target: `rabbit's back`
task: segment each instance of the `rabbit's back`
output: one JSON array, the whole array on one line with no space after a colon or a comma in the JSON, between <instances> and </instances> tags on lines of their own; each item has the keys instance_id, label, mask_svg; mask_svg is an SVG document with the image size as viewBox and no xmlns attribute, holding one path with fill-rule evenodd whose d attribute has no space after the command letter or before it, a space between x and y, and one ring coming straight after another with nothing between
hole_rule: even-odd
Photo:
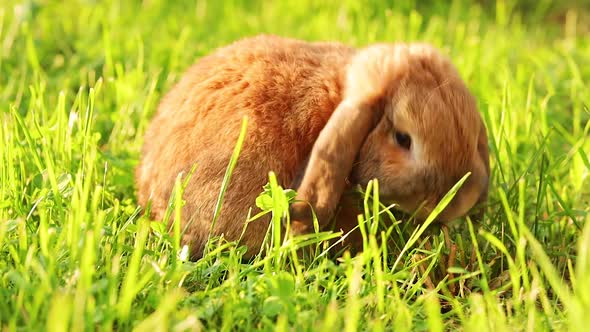
<instances>
[{"instance_id":1,"label":"rabbit's back","mask_svg":"<svg viewBox=\"0 0 590 332\"><path fill-rule=\"evenodd\" d=\"M157 113L146 131L140 164L136 171L139 203L143 206L152 198L152 216L157 219L163 218L178 172L187 173L196 163L196 169L184 193L183 226L190 221L184 240L191 245L194 256L200 256L207 237L222 179L240 131L243 116L248 116L249 122L245 141L224 200L224 204L214 233L233 240L240 236L248 210L266 182L270 170L274 171L282 183L288 185L302 165L320 131L341 99L341 79L347 62L354 50L338 43L310 43L273 36L260 36L242 40L220 49L201 59L187 71L181 79L162 100ZM242 241L254 252L258 248L268 226L268 220L251 223Z\"/></svg>"}]
</instances>

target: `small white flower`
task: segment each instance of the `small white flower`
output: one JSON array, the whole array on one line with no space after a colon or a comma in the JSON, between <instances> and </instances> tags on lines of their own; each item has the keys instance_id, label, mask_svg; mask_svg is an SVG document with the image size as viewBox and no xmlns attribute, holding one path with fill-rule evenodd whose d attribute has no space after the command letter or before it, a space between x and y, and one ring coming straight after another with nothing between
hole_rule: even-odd
<instances>
[{"instance_id":1,"label":"small white flower","mask_svg":"<svg viewBox=\"0 0 590 332\"><path fill-rule=\"evenodd\" d=\"M178 258L180 261L185 262L188 260L188 252L189 254L188 246L186 245L184 245L179 253Z\"/></svg>"}]
</instances>

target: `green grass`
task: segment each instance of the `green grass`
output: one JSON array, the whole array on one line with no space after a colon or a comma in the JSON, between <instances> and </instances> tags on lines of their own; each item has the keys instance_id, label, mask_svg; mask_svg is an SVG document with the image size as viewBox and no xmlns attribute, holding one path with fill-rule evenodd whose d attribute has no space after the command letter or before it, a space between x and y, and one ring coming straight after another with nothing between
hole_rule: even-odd
<instances>
[{"instance_id":1,"label":"green grass","mask_svg":"<svg viewBox=\"0 0 590 332\"><path fill-rule=\"evenodd\" d=\"M229 0L225 1L19 1L3 0L0 11L0 330L139 330L358 330L585 330L590 310L590 139L590 43L588 6L572 3L494 1L470 2L374 1L370 2L292 0L265 2ZM334 39L360 46L377 41L424 40L443 48L453 59L477 99L489 131L492 172L489 204L484 221L475 225L465 220L448 230L435 227L416 230L403 219L387 230L398 247L379 248L373 219L363 228L367 247L363 254L334 261L322 256L305 263L293 258L298 241L278 242L276 233L269 237L268 255L246 262L241 260L244 249L219 238L201 261L188 262L178 242L178 228L168 236L164 224L144 219L137 205L132 177L145 128L160 98L192 62L213 49L243 36L267 32L311 40ZM289 198L273 180L261 201L279 219ZM367 199L365 220L375 215L387 220L389 214ZM181 201L177 195L169 211L174 214Z\"/></svg>"}]
</instances>

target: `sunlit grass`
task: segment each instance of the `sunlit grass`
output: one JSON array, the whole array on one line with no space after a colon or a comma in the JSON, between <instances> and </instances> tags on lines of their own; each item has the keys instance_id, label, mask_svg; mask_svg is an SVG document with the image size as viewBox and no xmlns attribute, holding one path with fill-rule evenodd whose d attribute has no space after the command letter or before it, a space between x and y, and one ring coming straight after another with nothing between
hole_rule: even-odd
<instances>
[{"instance_id":1,"label":"sunlit grass","mask_svg":"<svg viewBox=\"0 0 590 332\"><path fill-rule=\"evenodd\" d=\"M566 2L559 6L547 1L519 3L496 1L482 6L465 2L383 2L337 1L240 1L135 1L84 2L2 1L0 9L0 328L10 330L256 330L479 330L584 330L590 309L589 134L590 128L590 39L587 8L577 5L568 11ZM358 46L377 41L426 40L448 52L476 97L489 132L492 172L489 204L483 222L461 221L449 229L436 227L415 228L404 216L396 219L389 208L370 197L378 183L372 182L366 190L365 212L359 219L366 250L355 257L345 253L336 261L325 254L326 245L317 242L339 235L325 233L283 241L277 227L292 195L269 173L269 185L259 203L274 217L261 255L249 262L242 259L245 249L222 238L212 239L203 259L191 263L179 242L182 229L144 218L135 199L133 176L145 128L161 97L197 57L241 37L263 32L313 40L338 40ZM181 174L169 209L170 216L179 213L184 180L191 174ZM316 256L308 261L299 258L297 249L310 244ZM388 248L379 243L382 236L392 240Z\"/></svg>"}]
</instances>

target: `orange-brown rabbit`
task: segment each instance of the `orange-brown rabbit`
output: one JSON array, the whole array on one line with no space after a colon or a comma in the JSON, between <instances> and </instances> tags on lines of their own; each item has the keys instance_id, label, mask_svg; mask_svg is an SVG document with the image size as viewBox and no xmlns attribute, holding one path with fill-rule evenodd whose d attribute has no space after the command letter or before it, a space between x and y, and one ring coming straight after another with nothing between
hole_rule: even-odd
<instances>
[{"instance_id":1,"label":"orange-brown rabbit","mask_svg":"<svg viewBox=\"0 0 590 332\"><path fill-rule=\"evenodd\" d=\"M489 171L486 131L473 98L448 59L426 44L380 44L358 49L337 43L308 42L274 36L262 35L241 40L222 48L199 60L164 98L146 133L140 164L136 171L139 203L144 206L152 199L152 216L157 220L163 218L178 172L187 173L196 163L196 169L185 191L182 224L191 223L182 241L190 246L193 259L201 256L208 236L222 180L239 133L243 116L250 118L246 138L213 233L234 241L240 237L247 215L268 179L268 171L274 171L283 186L295 183L298 200L309 202L316 213L321 226L325 227L337 209L347 182L364 185L373 178L379 179L381 198L396 203L403 210L425 217L452 186L467 172L472 173L455 198L439 217L443 222L467 214L475 204L486 199ZM247 257L257 253L267 229L269 219L249 223L242 241L248 248ZM301 202L292 204L291 225L295 234L313 231L308 204ZM349 217L346 226L336 223L336 227L350 228Z\"/></svg>"}]
</instances>

